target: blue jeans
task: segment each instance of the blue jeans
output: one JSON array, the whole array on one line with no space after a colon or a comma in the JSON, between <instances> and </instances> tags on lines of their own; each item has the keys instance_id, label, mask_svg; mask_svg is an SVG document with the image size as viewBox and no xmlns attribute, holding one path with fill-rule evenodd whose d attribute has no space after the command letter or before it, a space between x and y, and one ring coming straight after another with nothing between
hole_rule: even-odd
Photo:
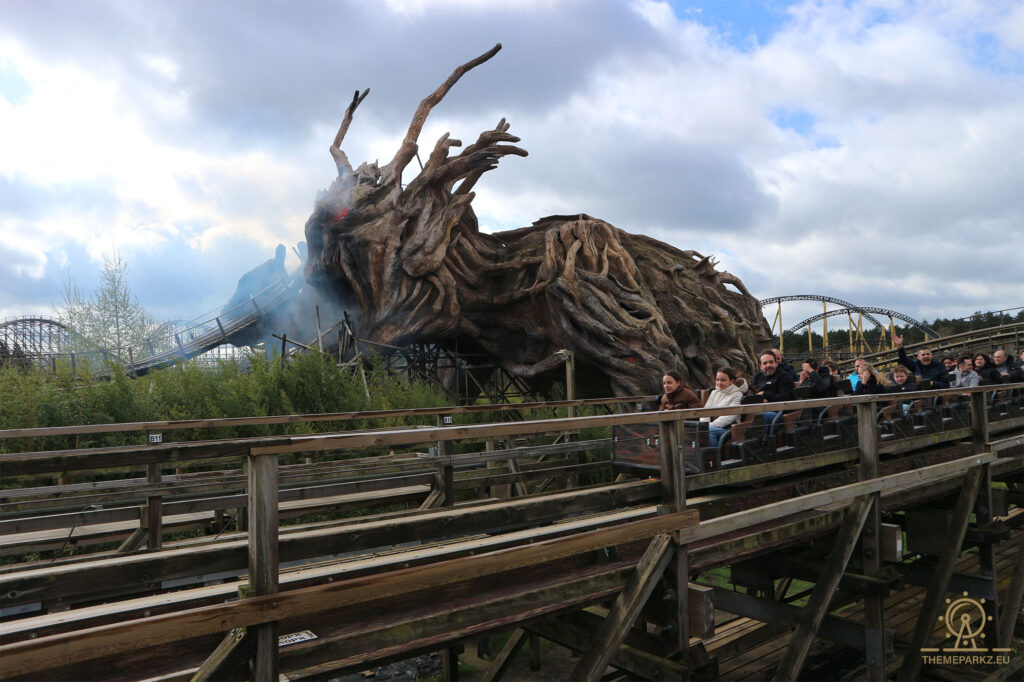
<instances>
[{"instance_id":1,"label":"blue jeans","mask_svg":"<svg viewBox=\"0 0 1024 682\"><path fill-rule=\"evenodd\" d=\"M765 411L767 412L762 413L765 423L766 434L770 436L773 435L775 426L773 423L777 414L779 414L776 412Z\"/></svg>"},{"instance_id":2,"label":"blue jeans","mask_svg":"<svg viewBox=\"0 0 1024 682\"><path fill-rule=\"evenodd\" d=\"M710 446L718 447L721 436L729 430L727 429L711 425L709 428L709 436Z\"/></svg>"}]
</instances>

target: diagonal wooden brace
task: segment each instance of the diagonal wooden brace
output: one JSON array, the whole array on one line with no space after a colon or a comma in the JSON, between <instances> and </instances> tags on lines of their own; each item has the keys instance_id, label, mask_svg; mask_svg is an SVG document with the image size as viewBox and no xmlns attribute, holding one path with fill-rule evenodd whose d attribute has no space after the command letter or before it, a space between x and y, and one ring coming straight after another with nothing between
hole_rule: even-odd
<instances>
[{"instance_id":1,"label":"diagonal wooden brace","mask_svg":"<svg viewBox=\"0 0 1024 682\"><path fill-rule=\"evenodd\" d=\"M240 627L230 631L192 677L190 682L205 682L217 680L235 679L235 674L240 667L248 663L256 651L256 640L253 632L244 627Z\"/></svg>"},{"instance_id":2,"label":"diagonal wooden brace","mask_svg":"<svg viewBox=\"0 0 1024 682\"><path fill-rule=\"evenodd\" d=\"M664 533L654 537L642 556L632 577L619 595L604 621L591 646L578 662L569 678L570 682L589 682L600 679L606 668L653 591L673 556L674 543L670 534Z\"/></svg>"},{"instance_id":3,"label":"diagonal wooden brace","mask_svg":"<svg viewBox=\"0 0 1024 682\"><path fill-rule=\"evenodd\" d=\"M1024 602L1024 542L1022 542L1009 572L1013 576L1010 588L1005 601L1001 606L999 621L999 640L1004 646L1008 646L1011 641L1015 622Z\"/></svg>"},{"instance_id":4,"label":"diagonal wooden brace","mask_svg":"<svg viewBox=\"0 0 1024 682\"><path fill-rule=\"evenodd\" d=\"M949 543L941 556L933 574L919 615L912 640L905 653L903 662L897 678L900 682L909 682L918 678L922 662L922 647L926 646L929 637L934 630L941 610L944 605L944 599L956 561L959 557L969 521L983 477L983 466L975 466L968 471L953 514L953 526L949 531Z\"/></svg>"},{"instance_id":5,"label":"diagonal wooden brace","mask_svg":"<svg viewBox=\"0 0 1024 682\"><path fill-rule=\"evenodd\" d=\"M776 670L773 679L782 682L796 679L805 661L811 645L828 611L829 605L856 545L857 539L871 509L872 496L862 496L852 504L836 537L829 557L807 603L801 614L798 625L790 640L786 653Z\"/></svg>"},{"instance_id":6,"label":"diagonal wooden brace","mask_svg":"<svg viewBox=\"0 0 1024 682\"><path fill-rule=\"evenodd\" d=\"M512 634L481 679L481 682L497 682L506 672L515 656L527 640L526 631L521 628L517 628Z\"/></svg>"}]
</instances>

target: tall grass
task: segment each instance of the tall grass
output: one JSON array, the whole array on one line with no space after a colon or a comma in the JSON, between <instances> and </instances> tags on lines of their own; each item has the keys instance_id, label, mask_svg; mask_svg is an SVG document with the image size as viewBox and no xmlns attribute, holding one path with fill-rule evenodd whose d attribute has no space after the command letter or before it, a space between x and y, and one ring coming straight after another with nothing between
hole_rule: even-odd
<instances>
[{"instance_id":1,"label":"tall grass","mask_svg":"<svg viewBox=\"0 0 1024 682\"><path fill-rule=\"evenodd\" d=\"M253 355L246 369L227 361L212 368L188 362L132 379L116 366L101 374L59 365L56 373L0 367L0 429L64 426L69 425L338 412L438 406L454 404L441 389L387 373L379 363L372 363L363 376L359 372L337 367L331 357L314 352L293 357L284 366L261 355ZM176 431L173 439L224 438L388 426L385 420L268 425ZM145 436L142 432L0 440L0 452L140 444Z\"/></svg>"}]
</instances>

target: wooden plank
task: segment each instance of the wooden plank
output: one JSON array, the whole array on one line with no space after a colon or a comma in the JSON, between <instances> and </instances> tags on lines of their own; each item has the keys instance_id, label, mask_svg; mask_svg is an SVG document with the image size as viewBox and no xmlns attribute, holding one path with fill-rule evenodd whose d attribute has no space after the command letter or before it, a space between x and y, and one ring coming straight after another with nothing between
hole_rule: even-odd
<instances>
[{"instance_id":1,"label":"wooden plank","mask_svg":"<svg viewBox=\"0 0 1024 682\"><path fill-rule=\"evenodd\" d=\"M668 421L683 418L697 418L728 413L754 414L769 409L795 409L870 401L873 396L860 396L757 405L743 405L726 408L705 408L652 413L612 415L485 425L471 425L443 428L402 429L390 431L370 431L297 437L273 437L164 444L146 447L136 446L27 453L0 454L0 462L7 475L49 473L82 469L139 465L154 462L174 463L199 459L215 459L241 457L252 449L254 454L282 454L288 452L305 452L364 447L383 447L421 443L440 440L483 439L496 436L533 435L621 424ZM968 393L994 389L990 386L981 388L929 391L920 396L906 393L904 397L933 397L947 393ZM1000 423L1004 426L1013 423L1024 423L1024 416Z\"/></svg>"},{"instance_id":2,"label":"wooden plank","mask_svg":"<svg viewBox=\"0 0 1024 682\"><path fill-rule=\"evenodd\" d=\"M481 506L440 510L413 516L328 524L318 528L283 533L280 544L282 561L288 561L420 540L425 537L449 536L485 527L495 533L559 520L566 515L599 511L617 507L626 508L651 500L657 483L644 481L635 481L617 485L561 492L538 498L527 498ZM248 556L245 539L236 539L212 545L165 550L158 554L90 560L84 567L72 562L0 575L0 607L7 607L30 601L43 591L55 598L83 593L102 585L129 585L157 580L168 580L197 575L196 566L202 566L202 572L242 571Z\"/></svg>"},{"instance_id":3,"label":"wooden plank","mask_svg":"<svg viewBox=\"0 0 1024 682\"><path fill-rule=\"evenodd\" d=\"M302 587L330 580L343 580L362 575L452 558L467 554L502 549L519 544L577 533L610 524L654 515L655 507L644 510L627 510L582 518L554 525L505 534L497 537L475 538L434 547L420 547L377 557L371 556L340 564L332 562L315 566L293 569L281 575L281 583L288 588ZM142 617L147 614L194 607L207 602L224 601L236 593L243 583L231 582L124 601L113 604L80 608L72 611L11 621L0 626L0 636L6 641L27 637L34 638L73 627L82 628L110 622Z\"/></svg>"},{"instance_id":4,"label":"wooden plank","mask_svg":"<svg viewBox=\"0 0 1024 682\"><path fill-rule=\"evenodd\" d=\"M289 680L319 679L426 652L435 651L446 644L516 627L525 622L561 612L575 610L619 593L632 567L607 567L578 576L563 576L561 580L549 580L540 585L492 592L477 583L457 585L458 596L449 591L444 593L447 598L424 602L420 596L419 603L425 606L403 616L402 610L389 612L384 621L370 620L365 628L354 631L346 629L324 640L303 643L282 652L284 671ZM509 577L514 585L518 575Z\"/></svg>"},{"instance_id":5,"label":"wooden plank","mask_svg":"<svg viewBox=\"0 0 1024 682\"><path fill-rule=\"evenodd\" d=\"M415 408L333 413L199 419L42 427L0 430L0 439L55 437L88 434L136 432L141 431L164 431L188 429L307 423L428 416L528 410L575 406L616 404L622 402L651 401L659 396L640 396L629 398L616 397L508 404L503 403L495 404L446 407Z\"/></svg>"},{"instance_id":6,"label":"wooden plank","mask_svg":"<svg viewBox=\"0 0 1024 682\"><path fill-rule=\"evenodd\" d=\"M919 615L913 638L905 654L897 679L901 682L910 682L918 677L922 661L921 649L927 645L929 636L934 630L948 584L961 549L971 513L982 479L982 467L978 465L969 471L954 511L954 526L949 533L949 543L936 568L926 594L924 605Z\"/></svg>"},{"instance_id":7,"label":"wooden plank","mask_svg":"<svg viewBox=\"0 0 1024 682\"><path fill-rule=\"evenodd\" d=\"M515 548L412 568L269 595L257 596L224 605L200 608L95 628L87 633L65 633L2 646L0 652L5 664L0 676L12 676L76 661L133 650L140 641L155 645L227 630L232 627L247 626L320 612L362 602L372 598L383 598L479 576L504 572L546 561L551 561L656 534L693 526L697 521L697 511L686 511Z\"/></svg>"},{"instance_id":8,"label":"wooden plank","mask_svg":"<svg viewBox=\"0 0 1024 682\"><path fill-rule=\"evenodd\" d=\"M780 410L824 407L834 404L855 404L877 400L874 396L849 397L821 399L754 405L740 405L727 408L703 408L652 413L607 415L483 425L464 425L441 428L430 428L369 433L365 432L295 436L285 439L281 445L254 446L253 454L279 454L336 449L401 445L440 440L482 439L499 436L522 436L637 423L670 421L728 414L756 414L768 410ZM946 393L976 392L992 388L983 388L930 391L904 394L904 400L919 397L933 397Z\"/></svg>"},{"instance_id":9,"label":"wooden plank","mask_svg":"<svg viewBox=\"0 0 1024 682\"><path fill-rule=\"evenodd\" d=\"M779 477L858 460L858 452L855 447L831 452L813 454L794 458L756 464L719 471L686 476L687 491L695 491L728 484L743 483L760 479Z\"/></svg>"},{"instance_id":10,"label":"wooden plank","mask_svg":"<svg viewBox=\"0 0 1024 682\"><path fill-rule=\"evenodd\" d=\"M619 646L649 597L672 557L674 544L670 534L660 534L653 539L649 545L624 590L620 593L590 647L578 661L569 678L570 682L590 682L601 677Z\"/></svg>"},{"instance_id":11,"label":"wooden plank","mask_svg":"<svg viewBox=\"0 0 1024 682\"><path fill-rule=\"evenodd\" d=\"M773 679L779 682L787 682L796 679L805 661L812 642L829 610L829 605L844 571L855 548L857 539L872 506L872 499L866 496L856 500L850 509L834 542L828 559L823 567L821 578L816 583L807 604L802 611L797 628L790 640L785 657L777 668Z\"/></svg>"}]
</instances>

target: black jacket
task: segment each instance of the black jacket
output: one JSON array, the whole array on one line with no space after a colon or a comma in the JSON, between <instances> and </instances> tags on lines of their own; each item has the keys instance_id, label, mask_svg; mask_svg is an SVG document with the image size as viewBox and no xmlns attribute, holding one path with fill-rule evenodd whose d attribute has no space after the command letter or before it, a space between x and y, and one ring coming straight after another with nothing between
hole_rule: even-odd
<instances>
[{"instance_id":1,"label":"black jacket","mask_svg":"<svg viewBox=\"0 0 1024 682\"><path fill-rule=\"evenodd\" d=\"M752 393L762 392L767 402L776 402L793 400L795 384L791 376L779 367L770 377L763 372L758 372L753 379Z\"/></svg>"},{"instance_id":2,"label":"black jacket","mask_svg":"<svg viewBox=\"0 0 1024 682\"><path fill-rule=\"evenodd\" d=\"M818 398L829 397L833 395L831 376L822 374L816 371L812 371L806 380L799 384L800 386L813 388L811 398Z\"/></svg>"},{"instance_id":3,"label":"black jacket","mask_svg":"<svg viewBox=\"0 0 1024 682\"><path fill-rule=\"evenodd\" d=\"M998 384L1002 382L1001 373L993 366L987 365L981 368L976 368L975 370L979 375L982 382L986 382L990 384Z\"/></svg>"},{"instance_id":4,"label":"black jacket","mask_svg":"<svg viewBox=\"0 0 1024 682\"><path fill-rule=\"evenodd\" d=\"M918 384L909 379L903 384L894 383L886 389L886 392L893 393L920 391Z\"/></svg>"},{"instance_id":5,"label":"black jacket","mask_svg":"<svg viewBox=\"0 0 1024 682\"><path fill-rule=\"evenodd\" d=\"M1019 364L1014 362L1012 358L1007 358L1007 362L1003 365L998 365L994 364L991 366L1002 374L1000 375L1008 375L1011 382L1015 382L1024 381L1024 370Z\"/></svg>"},{"instance_id":6,"label":"black jacket","mask_svg":"<svg viewBox=\"0 0 1024 682\"><path fill-rule=\"evenodd\" d=\"M857 386L853 395L880 394L886 393L886 388L883 386L873 377L870 377L868 382L860 381Z\"/></svg>"},{"instance_id":7,"label":"black jacket","mask_svg":"<svg viewBox=\"0 0 1024 682\"><path fill-rule=\"evenodd\" d=\"M929 365L924 365L916 358L910 359L903 348L901 346L898 350L899 363L903 365L919 376L922 380L929 379L933 382L933 388L947 388L948 384L947 371L943 363L934 357Z\"/></svg>"}]
</instances>

